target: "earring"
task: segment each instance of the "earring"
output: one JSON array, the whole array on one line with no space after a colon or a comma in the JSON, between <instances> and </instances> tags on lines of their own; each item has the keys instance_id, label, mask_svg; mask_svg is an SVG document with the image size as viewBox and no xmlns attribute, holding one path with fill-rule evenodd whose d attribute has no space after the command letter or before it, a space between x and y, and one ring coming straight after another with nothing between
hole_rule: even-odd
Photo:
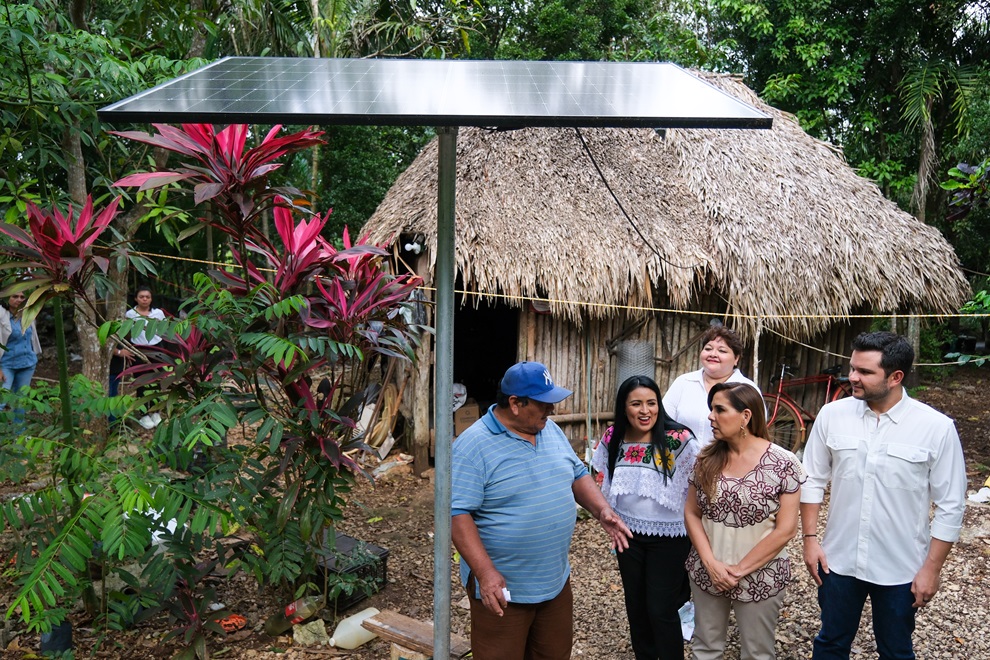
<instances>
[{"instance_id":1,"label":"earring","mask_svg":"<svg viewBox=\"0 0 990 660\"><path fill-rule=\"evenodd\" d=\"M748 435L748 431L745 425L741 425L741 431L742 435L744 438Z\"/></svg>"}]
</instances>

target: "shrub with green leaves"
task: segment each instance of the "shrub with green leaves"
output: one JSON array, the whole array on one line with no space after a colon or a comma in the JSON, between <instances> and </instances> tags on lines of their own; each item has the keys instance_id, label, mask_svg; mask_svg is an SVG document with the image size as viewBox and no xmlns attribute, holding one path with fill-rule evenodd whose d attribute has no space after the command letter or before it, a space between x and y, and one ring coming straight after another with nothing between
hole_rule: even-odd
<instances>
[{"instance_id":1,"label":"shrub with green leaves","mask_svg":"<svg viewBox=\"0 0 990 660\"><path fill-rule=\"evenodd\" d=\"M45 480L0 506L0 532L17 546L15 558L18 591L6 614L9 618L17 611L30 629L46 631L60 622L80 598L98 621L111 628L122 628L134 621L138 611L159 609L174 592L176 568L139 571L157 553L170 563L174 552L162 551L151 542L155 536L170 535L169 522L200 538L187 538L185 546L202 545L211 537L225 511L215 503L198 497L195 491L169 478L147 452L133 450L133 437L115 433L96 438L86 430L92 416L123 415L134 402L129 396L107 397L103 386L76 375L68 383L77 425L67 434L60 424L63 401L58 387L41 381L20 396L5 392L6 409L0 413L0 424L10 424L13 405L29 411L16 439L0 448L0 465L15 483L23 483L40 474ZM126 593L107 589L107 580L112 576L141 589Z\"/></svg>"},{"instance_id":2,"label":"shrub with green leaves","mask_svg":"<svg viewBox=\"0 0 990 660\"><path fill-rule=\"evenodd\" d=\"M975 293L972 299L966 302L960 309L960 313L973 315L984 337L986 337L987 322L990 315L990 291L980 290ZM990 360L990 355L985 354L972 354L961 351L954 351L946 354L944 358L955 360L961 365L969 363L979 367Z\"/></svg>"},{"instance_id":3,"label":"shrub with green leaves","mask_svg":"<svg viewBox=\"0 0 990 660\"><path fill-rule=\"evenodd\" d=\"M22 546L17 555L18 592L6 616L19 615L32 629L49 630L82 598L99 625L119 629L163 610L169 612L188 657L207 655L207 635L220 630L204 578L217 564L250 572L261 586L276 586L286 598L314 589L331 596L357 588L345 575L336 585L326 570L319 585L317 565L333 551L326 544L342 514L342 495L362 469L349 450L367 448L354 428L362 407L377 391L371 377L382 359L412 359L418 329L407 326L400 312L420 280L387 273L384 249L342 236L342 250L321 235L330 214L309 214L298 190L269 188L266 176L279 166L275 159L320 142L313 130L277 138L278 126L248 150L248 127L234 125L216 133L211 125L177 127L156 126L160 134L119 133L178 154L187 161L166 172L134 174L117 183L147 189L174 183L191 184L200 219L228 236L234 267L195 275L193 296L182 305L180 319L108 321L100 329L101 341L129 344L141 333L166 338L125 371L137 393L143 385L157 384L150 394L107 398L101 385L74 379L67 397L42 384L20 400L31 419L16 443L0 451L0 464L19 465L21 478L47 474L45 486L1 505L0 526ZM93 278L105 262L93 252L103 229L76 231L96 217L88 204L78 222L54 212L64 235L86 245L53 265ZM125 417L138 409L158 411L165 417L149 444L122 423L100 438L86 430L91 417ZM73 303L93 309L84 281L70 281ZM23 231L14 238L39 255L46 241ZM257 226L264 213L273 216L276 236L270 237ZM21 289L41 291L52 278L38 275ZM47 287L57 303L70 287ZM62 359L62 391L71 386ZM231 542L234 530L250 541Z\"/></svg>"}]
</instances>

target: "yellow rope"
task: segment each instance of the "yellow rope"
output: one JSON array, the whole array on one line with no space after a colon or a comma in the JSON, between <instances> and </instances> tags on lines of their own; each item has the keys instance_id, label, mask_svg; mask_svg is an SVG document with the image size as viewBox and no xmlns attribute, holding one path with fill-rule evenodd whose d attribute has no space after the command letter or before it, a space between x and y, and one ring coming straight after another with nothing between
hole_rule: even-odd
<instances>
[{"instance_id":1,"label":"yellow rope","mask_svg":"<svg viewBox=\"0 0 990 660\"><path fill-rule=\"evenodd\" d=\"M972 318L989 317L990 313L980 314L945 313L941 314L903 314L899 313L883 314L790 314L768 315L746 314L727 312L682 310L669 308L651 307L597 303L494 293L486 293L454 289L454 293L472 296L510 300L538 302L596 308L635 311L668 313L672 314L706 316L716 315L739 319L761 320L766 319L839 319L910 318ZM435 287L422 286L418 289L425 291L436 291Z\"/></svg>"},{"instance_id":2,"label":"yellow rope","mask_svg":"<svg viewBox=\"0 0 990 660\"><path fill-rule=\"evenodd\" d=\"M663 313L679 315L710 316L714 314L734 319L755 320L775 319L786 320L813 319L840 320L855 319L900 318L937 319L990 317L990 313L980 314L947 313L939 314L788 314L762 315L725 312L683 310L670 308L652 307L589 302L496 293L486 293L455 289L454 293L470 296L527 302L537 302L609 310ZM134 254L155 258L176 260L228 268L242 267L234 264L136 251ZM436 287L419 286L420 291L436 292ZM275 272L274 269L258 268L266 272Z\"/></svg>"},{"instance_id":3,"label":"yellow rope","mask_svg":"<svg viewBox=\"0 0 990 660\"><path fill-rule=\"evenodd\" d=\"M553 303L591 308L701 316L710 316L716 313L720 316L738 319L760 320L767 319L837 319L917 318L922 319L977 318L990 317L990 313L982 314L964 314L960 313L948 314L896 314L874 315L863 314L825 315L796 314L784 315L756 315L722 312L682 310L667 308L620 305L605 303L595 303L505 294L495 294L455 289L454 292L465 296L471 296L528 302ZM387 436L387 427L383 434L382 421L390 419L395 413L394 409L396 393L393 385L392 390L386 390L385 409L379 416L379 421L373 430L371 446L379 446ZM237 264L219 262L176 256L145 252L133 252L138 255L152 258L167 259L220 267L244 267ZM796 344L807 349L849 361L849 356L822 349L797 340L774 330L767 330L772 333L791 343ZM916 363L915 367L957 366L958 361L937 363ZM418 290L436 292L436 287L419 286ZM258 268L262 271L275 272L274 269ZM403 261L409 270L413 272L412 268Z\"/></svg>"}]
</instances>

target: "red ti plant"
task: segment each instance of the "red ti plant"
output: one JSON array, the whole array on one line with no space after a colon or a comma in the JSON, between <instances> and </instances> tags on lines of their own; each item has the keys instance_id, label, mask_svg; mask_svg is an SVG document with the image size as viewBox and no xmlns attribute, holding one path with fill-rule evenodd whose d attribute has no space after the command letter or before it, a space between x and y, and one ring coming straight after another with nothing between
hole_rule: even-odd
<instances>
[{"instance_id":1,"label":"red ti plant","mask_svg":"<svg viewBox=\"0 0 990 660\"><path fill-rule=\"evenodd\" d=\"M382 257L388 253L378 247L366 244L364 237L353 245L345 227L343 238L345 249L333 255L334 277L319 277L316 282L320 295L313 298L310 306L304 313L303 320L309 327L325 329L333 339L375 346L377 352L396 357L413 357L404 350L408 345L403 334L399 335L391 333L389 326L394 326L402 304L421 283L421 278L410 276L393 277L382 269Z\"/></svg>"},{"instance_id":2,"label":"red ti plant","mask_svg":"<svg viewBox=\"0 0 990 660\"><path fill-rule=\"evenodd\" d=\"M282 156L325 142L320 138L322 131L305 130L291 135L277 137L282 125L274 126L257 147L245 149L249 128L244 124L232 124L217 133L211 124L185 124L179 127L162 124L152 124L159 134L151 134L140 131L120 131L111 134L144 143L176 153L189 160L173 170L132 174L117 181L116 186L139 186L141 191L180 181L188 181L194 184L194 204L211 201L215 204L219 219L207 222L217 229L233 237L243 250L246 241L272 248L266 237L257 227L257 220L270 206L273 195L279 193L291 199L301 197L300 191L292 188L275 189L267 186L267 175L282 166L276 160Z\"/></svg>"},{"instance_id":3,"label":"red ti plant","mask_svg":"<svg viewBox=\"0 0 990 660\"><path fill-rule=\"evenodd\" d=\"M99 213L94 213L92 200L88 195L86 203L76 216L71 205L64 215L58 208L44 210L29 202L27 206L29 225L29 232L13 224L0 223L0 232L15 241L14 245L0 246L0 255L12 260L4 267L28 271L29 275L6 290L6 294L22 291L31 291L25 305L22 320L26 328L31 323L49 299L72 293L78 301L88 302L86 287L98 270L106 274L109 263L108 259L95 253L94 246L102 233L117 214L120 198L115 198L111 204Z\"/></svg>"},{"instance_id":4,"label":"red ti plant","mask_svg":"<svg viewBox=\"0 0 990 660\"><path fill-rule=\"evenodd\" d=\"M248 246L261 257L261 266L275 273L270 285L264 272L235 253L235 257L245 268L245 275L213 270L210 275L230 293L245 296L251 293L271 306L301 293L305 301L295 322L271 330L283 337L308 334L326 337L339 344L352 347L359 359L375 354L411 359L409 339L398 315L401 306L421 282L419 277L388 275L381 266L386 250L361 241L353 245L346 230L343 236L344 250L339 250L320 235L330 215L317 215L297 223L293 220L292 209L276 196L275 226L283 247L272 251L257 245ZM288 401L306 413L302 418L314 420L298 438L308 438L319 445L322 454L337 466L356 467L334 441L354 428L353 421L347 415L359 406L345 406L335 411L341 402L336 398L347 370L338 368L336 351L309 354L306 368L302 370L289 361L270 360L266 366L276 382L282 382ZM329 368L330 376L321 380L317 395L311 392L311 373ZM317 287L302 294L314 280Z\"/></svg>"},{"instance_id":5,"label":"red ti plant","mask_svg":"<svg viewBox=\"0 0 990 660\"><path fill-rule=\"evenodd\" d=\"M210 126L188 125L177 128L157 124L158 135L130 132L117 134L177 152L190 161L170 171L130 175L117 183L148 188L174 182L192 182L197 202L212 201L218 211L209 222L233 238L232 255L242 269L195 276L196 300L183 305L188 318L176 326L180 341L162 350L161 371L153 364L131 368L140 379L157 380L167 392L169 413L154 438L164 456L179 456L179 450L210 453L212 467L189 485L209 494L221 486L230 493L232 515L258 532L260 553L248 549L241 558L261 581L289 583L313 574L324 547L325 530L341 518L341 493L360 466L344 452L361 440L353 437L360 407L370 398L366 386L377 360L384 356L411 358L414 338L399 312L420 279L385 273L383 248L361 242L353 243L345 231L342 251L321 236L330 214L294 219L299 191L269 187L266 176L278 166L273 159L319 143L319 132L306 131L278 139L274 128L257 148L245 150L246 126L231 126L216 134ZM262 212L272 211L278 239L268 240L256 226ZM242 424L254 442L225 444L219 440L226 432ZM199 442L199 428L212 443Z\"/></svg>"},{"instance_id":6,"label":"red ti plant","mask_svg":"<svg viewBox=\"0 0 990 660\"><path fill-rule=\"evenodd\" d=\"M16 245L0 247L0 254L14 261L6 267L27 269L31 272L28 277L7 288L3 295L29 290L21 321L24 327L29 326L49 299L53 300L60 387L62 428L67 433L71 433L73 426L68 384L68 361L61 307L62 298L72 293L74 300L81 304L87 304L97 317L87 294L87 286L98 270L105 274L109 264L108 258L95 254L94 244L116 215L120 199L116 197L109 207L94 215L92 199L88 195L85 204L77 216L70 205L66 214L57 209L43 210L30 202L27 206L30 234L16 225L0 223L0 232L14 240Z\"/></svg>"}]
</instances>

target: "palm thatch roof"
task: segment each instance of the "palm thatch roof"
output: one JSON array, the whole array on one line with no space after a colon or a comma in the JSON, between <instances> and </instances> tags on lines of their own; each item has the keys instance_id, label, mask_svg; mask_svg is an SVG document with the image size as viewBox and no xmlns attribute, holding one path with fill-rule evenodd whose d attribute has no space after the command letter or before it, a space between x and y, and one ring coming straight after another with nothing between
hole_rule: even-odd
<instances>
[{"instance_id":1,"label":"palm thatch roof","mask_svg":"<svg viewBox=\"0 0 990 660\"><path fill-rule=\"evenodd\" d=\"M792 117L767 105L735 77L698 72L702 78L773 116L772 130L590 129L581 131L606 180L645 240L624 216L572 129L528 129L510 132L462 129L457 141L456 264L469 291L549 298L553 312L576 320L614 315L614 309L580 303L653 306L654 289L666 292L673 306L689 310L700 292L713 291L727 299L730 312L748 316L733 323L745 332L761 327L805 337L822 330L840 316L858 311L947 313L955 310L970 292L952 248L939 233L885 199L875 184L857 175L834 148L807 135ZM424 234L430 255L436 255L437 143L434 139L399 178L363 230L375 241L388 241L404 231Z\"/></svg>"}]
</instances>

